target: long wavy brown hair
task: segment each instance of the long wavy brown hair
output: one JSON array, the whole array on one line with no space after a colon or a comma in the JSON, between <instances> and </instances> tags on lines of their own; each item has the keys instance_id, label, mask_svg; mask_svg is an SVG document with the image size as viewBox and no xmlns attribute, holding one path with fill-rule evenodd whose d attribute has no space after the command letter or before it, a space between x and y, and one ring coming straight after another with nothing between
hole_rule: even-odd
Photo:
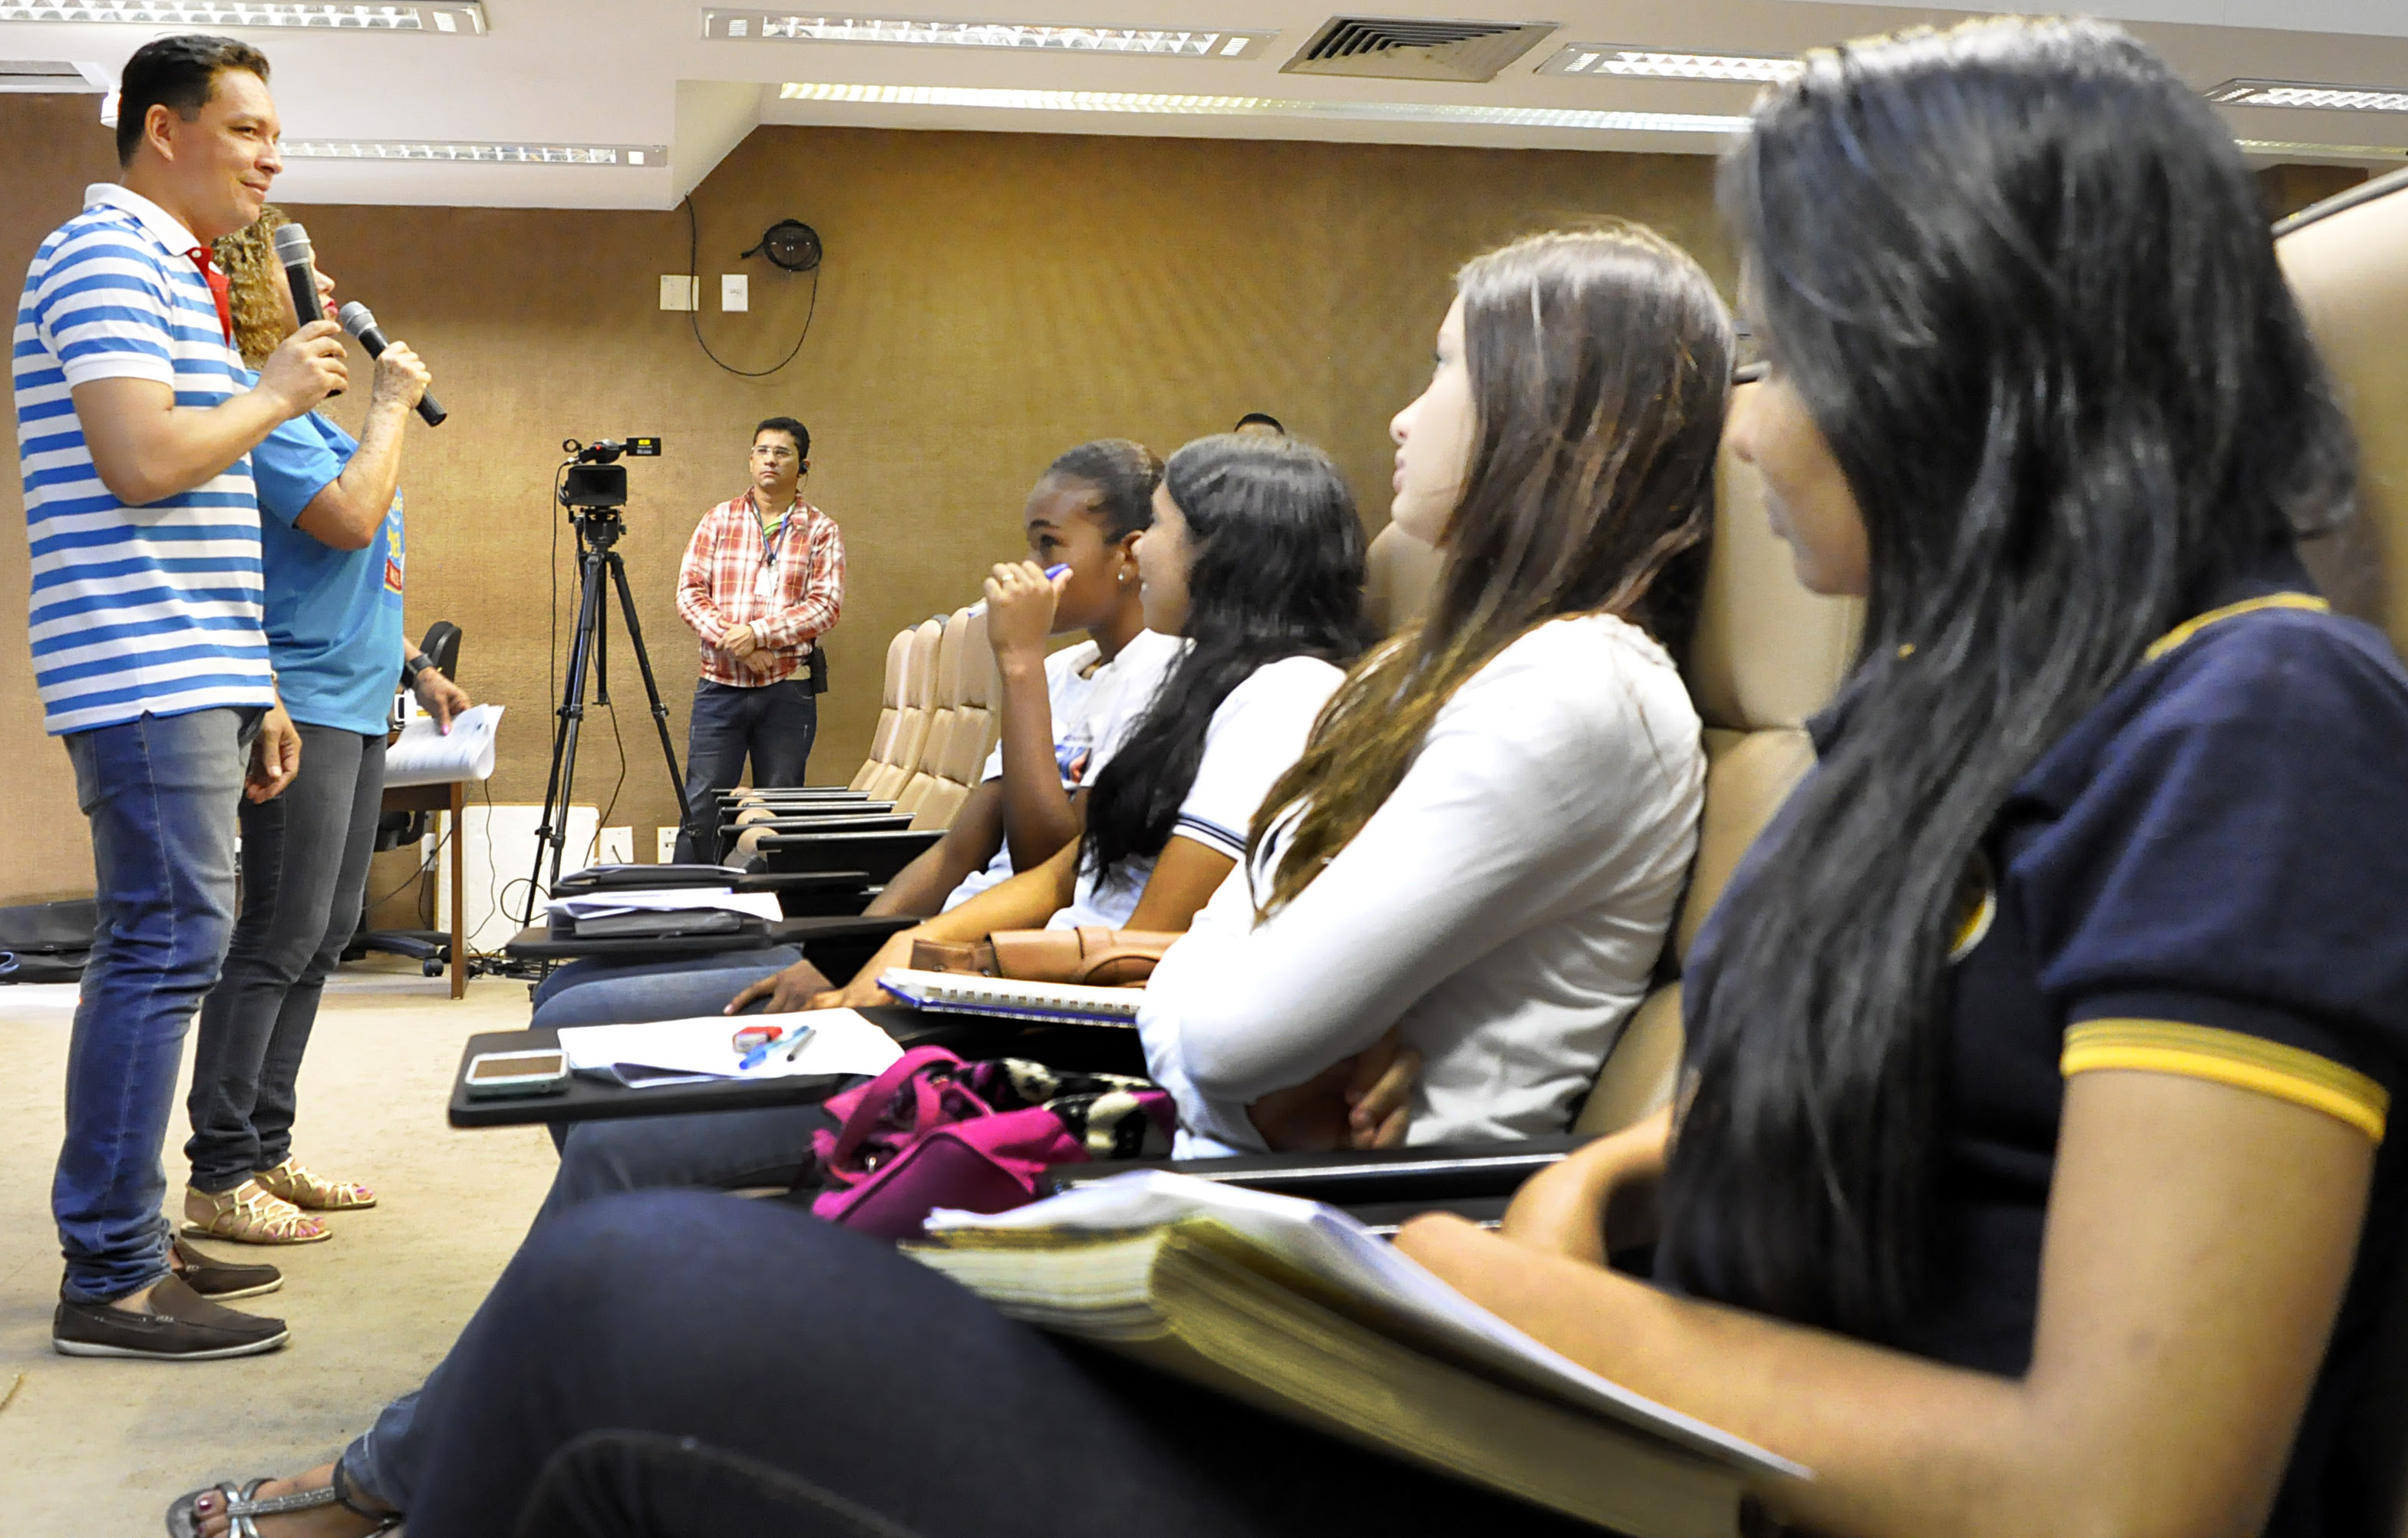
<instances>
[{"instance_id":1,"label":"long wavy brown hair","mask_svg":"<svg viewBox=\"0 0 2408 1538\"><path fill-rule=\"evenodd\" d=\"M1376 649L1353 669L1318 719L1304 754L1272 788L1250 826L1249 865L1283 821L1292 825L1259 916L1290 902L1354 836L1402 780L1437 714L1458 687L1520 637L1557 617L1607 612L1639 625L1677 655L1684 652L1697 608L1713 514L1713 475L1730 382L1734 343L1729 314L1707 276L1688 253L1642 226L1531 236L1470 261L1457 275L1476 425L1463 492L1440 539L1442 560L1437 598L1425 620Z\"/></svg>"},{"instance_id":2,"label":"long wavy brown hair","mask_svg":"<svg viewBox=\"0 0 2408 1538\"><path fill-rule=\"evenodd\" d=\"M258 368L290 333L276 295L286 280L273 249L273 232L291 222L280 208L267 205L255 223L213 242L214 262L229 278L231 308L236 346L247 364Z\"/></svg>"}]
</instances>

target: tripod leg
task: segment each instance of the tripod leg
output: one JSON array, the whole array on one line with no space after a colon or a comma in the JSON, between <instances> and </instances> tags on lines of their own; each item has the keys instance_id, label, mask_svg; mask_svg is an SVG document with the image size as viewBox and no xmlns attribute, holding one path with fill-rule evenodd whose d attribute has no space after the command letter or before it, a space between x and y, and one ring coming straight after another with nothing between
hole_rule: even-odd
<instances>
[{"instance_id":1,"label":"tripod leg","mask_svg":"<svg viewBox=\"0 0 2408 1538\"><path fill-rule=\"evenodd\" d=\"M641 635L639 621L626 575L624 560L615 550L607 555L620 598L624 625L646 690L667 766L673 797L680 812L680 827L687 826L690 812L685 803L683 781L667 723L667 715Z\"/></svg>"},{"instance_id":2,"label":"tripod leg","mask_svg":"<svg viewBox=\"0 0 2408 1538\"><path fill-rule=\"evenodd\" d=\"M604 593L604 555L580 548L583 577L568 668L560 707L542 815L537 833L537 843L523 922L532 927L539 892L548 892L557 884L573 793L573 780L590 664L600 642ZM551 883L542 882L547 844L550 848Z\"/></svg>"}]
</instances>

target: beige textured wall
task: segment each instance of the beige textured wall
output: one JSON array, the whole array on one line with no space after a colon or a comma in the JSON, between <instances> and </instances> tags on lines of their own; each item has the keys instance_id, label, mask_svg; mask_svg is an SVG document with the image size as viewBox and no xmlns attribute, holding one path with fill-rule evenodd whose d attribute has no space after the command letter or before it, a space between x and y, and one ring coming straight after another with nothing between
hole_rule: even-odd
<instances>
[{"instance_id":1,"label":"beige textured wall","mask_svg":"<svg viewBox=\"0 0 2408 1538\"><path fill-rule=\"evenodd\" d=\"M763 128L698 190L704 334L724 359L747 369L774 365L800 329L810 282L736 257L779 217L816 226L828 251L816 320L796 362L765 381L722 372L696 349L686 316L658 310L658 275L689 270L685 213L299 207L326 271L429 359L452 422L413 435L407 467L409 628L450 617L465 628L462 683L509 708L495 800L540 798L554 693L549 592L560 593L564 649L574 569L549 489L561 438L663 434L666 457L632 462L626 553L682 756L694 645L672 608L677 558L700 511L741 489L749 425L768 413L798 415L815 436L808 495L844 528L851 579L811 779L842 782L867 752L886 640L900 626L968 600L989 562L1017 553L1016 517L1027 486L1054 453L1093 436L1131 435L1164 452L1260 409L1330 449L1364 497L1367 524L1385 522L1389 415L1418 391L1455 264L1512 234L1612 214L1654 223L1728 278L1704 159L1289 143ZM41 740L22 639L23 542L0 539L0 749L27 793L0 798L0 899L90 884L60 749ZM0 97L0 140L20 147L0 233L0 269L16 272L106 158L88 102ZM639 859L674 812L637 676L618 643L611 671L628 770L609 823L633 823ZM609 714L589 714L578 799L609 800L621 758ZM718 273L752 274L752 312L717 312ZM386 857L374 891L408 879L408 856ZM18 486L0 476L0 496L13 524Z\"/></svg>"}]
</instances>

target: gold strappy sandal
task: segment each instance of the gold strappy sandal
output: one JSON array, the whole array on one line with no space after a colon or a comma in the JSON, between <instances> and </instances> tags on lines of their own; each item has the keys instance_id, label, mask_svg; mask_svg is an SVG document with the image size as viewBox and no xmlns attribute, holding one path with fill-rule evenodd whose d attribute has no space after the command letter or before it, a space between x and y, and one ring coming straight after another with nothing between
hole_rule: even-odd
<instances>
[{"instance_id":1,"label":"gold strappy sandal","mask_svg":"<svg viewBox=\"0 0 2408 1538\"><path fill-rule=\"evenodd\" d=\"M184 1234L258 1245L286 1245L317 1243L332 1237L332 1231L309 1217L293 1203L270 1193L255 1179L250 1179L223 1193L210 1193L188 1186L184 1202Z\"/></svg>"},{"instance_id":2,"label":"gold strappy sandal","mask_svg":"<svg viewBox=\"0 0 2408 1538\"><path fill-rule=\"evenodd\" d=\"M315 1174L290 1157L275 1167L255 1172L252 1178L267 1192L307 1211L341 1211L376 1207L379 1199L367 1188L355 1183L336 1182Z\"/></svg>"}]
</instances>

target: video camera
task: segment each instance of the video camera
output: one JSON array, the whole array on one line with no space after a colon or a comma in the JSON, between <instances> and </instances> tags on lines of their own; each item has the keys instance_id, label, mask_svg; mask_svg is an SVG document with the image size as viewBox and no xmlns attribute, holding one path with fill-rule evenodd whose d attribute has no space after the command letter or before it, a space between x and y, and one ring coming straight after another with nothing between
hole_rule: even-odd
<instances>
[{"instance_id":1,"label":"video camera","mask_svg":"<svg viewBox=\"0 0 2408 1538\"><path fill-rule=\"evenodd\" d=\"M662 439L655 436L581 443L573 438L563 441L563 451L570 456L557 495L562 505L575 511L623 508L627 502L626 467L617 463L622 456L656 457L662 453Z\"/></svg>"}]
</instances>

